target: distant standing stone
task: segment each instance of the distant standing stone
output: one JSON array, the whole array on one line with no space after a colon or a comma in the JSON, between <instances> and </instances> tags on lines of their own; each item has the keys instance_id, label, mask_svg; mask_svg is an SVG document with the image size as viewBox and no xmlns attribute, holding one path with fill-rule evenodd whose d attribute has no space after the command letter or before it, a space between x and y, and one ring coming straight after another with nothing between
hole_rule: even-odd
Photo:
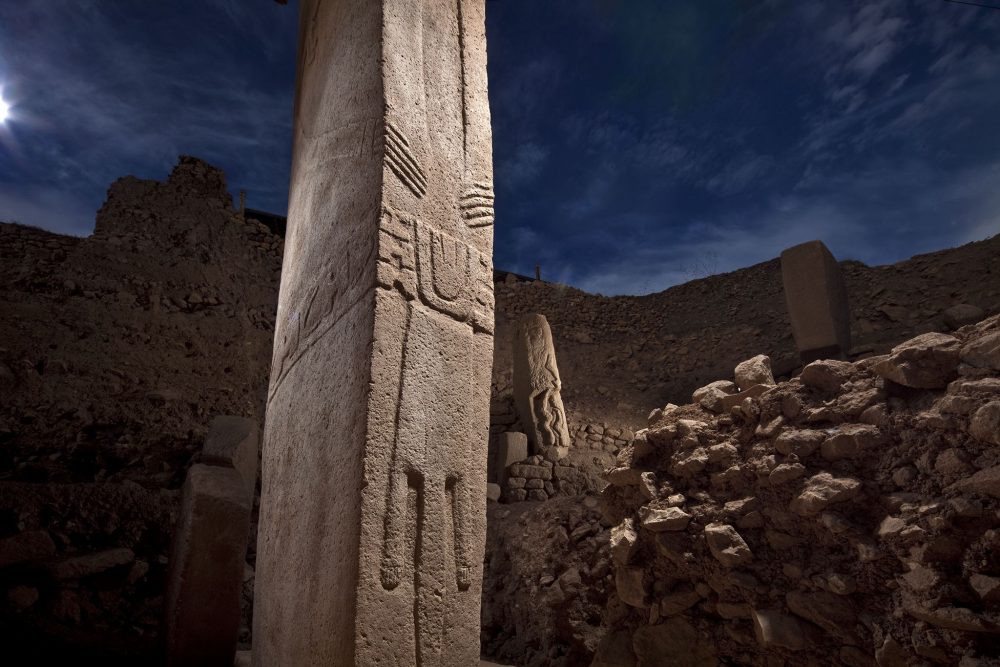
<instances>
[{"instance_id":1,"label":"distant standing stone","mask_svg":"<svg viewBox=\"0 0 1000 667\"><path fill-rule=\"evenodd\" d=\"M847 291L839 264L824 244L817 240L795 246L782 252L781 263L783 286L794 338L803 363L822 358L836 358L844 356L851 347L850 326L850 316Z\"/></svg>"}]
</instances>

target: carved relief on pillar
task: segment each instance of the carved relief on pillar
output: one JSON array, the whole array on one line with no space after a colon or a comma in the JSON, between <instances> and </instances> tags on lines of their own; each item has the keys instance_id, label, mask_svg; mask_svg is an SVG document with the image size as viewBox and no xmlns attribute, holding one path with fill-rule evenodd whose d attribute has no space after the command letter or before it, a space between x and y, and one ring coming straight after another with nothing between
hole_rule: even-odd
<instances>
[{"instance_id":1,"label":"carved relief on pillar","mask_svg":"<svg viewBox=\"0 0 1000 667\"><path fill-rule=\"evenodd\" d=\"M411 215L384 205L381 217L377 280L380 287L397 290L408 300L416 298L434 310L471 325L476 330L492 334L494 327L493 315L494 301L491 259L473 247L434 228Z\"/></svg>"}]
</instances>

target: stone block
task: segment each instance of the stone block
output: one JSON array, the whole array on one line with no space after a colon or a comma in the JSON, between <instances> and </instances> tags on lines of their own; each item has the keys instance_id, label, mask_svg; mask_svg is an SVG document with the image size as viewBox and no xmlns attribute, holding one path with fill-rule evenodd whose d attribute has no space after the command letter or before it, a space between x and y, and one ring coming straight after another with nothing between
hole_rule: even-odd
<instances>
[{"instance_id":1,"label":"stone block","mask_svg":"<svg viewBox=\"0 0 1000 667\"><path fill-rule=\"evenodd\" d=\"M190 468L183 488L180 512L171 549L165 598L165 623L164 631L167 666L202 667L233 664L241 619L240 604L252 502L247 495L244 480L234 468L196 464Z\"/></svg>"},{"instance_id":2,"label":"stone block","mask_svg":"<svg viewBox=\"0 0 1000 667\"><path fill-rule=\"evenodd\" d=\"M503 486L506 480L508 467L512 464L528 459L528 440L526 434L518 432L505 432L498 435L496 456L495 458L496 482Z\"/></svg>"},{"instance_id":3,"label":"stone block","mask_svg":"<svg viewBox=\"0 0 1000 667\"><path fill-rule=\"evenodd\" d=\"M257 424L254 420L236 416L216 416L211 423L202 454L201 461L206 464L232 467L240 474L249 497L253 499L256 485L258 467L259 431Z\"/></svg>"},{"instance_id":4,"label":"stone block","mask_svg":"<svg viewBox=\"0 0 1000 667\"><path fill-rule=\"evenodd\" d=\"M783 251L781 255L782 278L786 302L796 345L804 364L821 358L838 358L846 354L851 348L850 333L850 315L847 291L839 264L824 244L817 240L798 245Z\"/></svg>"}]
</instances>

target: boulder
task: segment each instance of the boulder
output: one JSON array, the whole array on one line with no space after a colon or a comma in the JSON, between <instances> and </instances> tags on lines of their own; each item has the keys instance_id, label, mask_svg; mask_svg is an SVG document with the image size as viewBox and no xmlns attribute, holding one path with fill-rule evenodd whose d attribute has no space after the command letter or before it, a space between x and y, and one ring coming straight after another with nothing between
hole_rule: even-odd
<instances>
[{"instance_id":1,"label":"boulder","mask_svg":"<svg viewBox=\"0 0 1000 667\"><path fill-rule=\"evenodd\" d=\"M679 531L686 529L691 520L691 515L685 512L678 507L670 507L662 509L649 509L643 508L642 515L642 527L652 532Z\"/></svg>"},{"instance_id":2,"label":"boulder","mask_svg":"<svg viewBox=\"0 0 1000 667\"><path fill-rule=\"evenodd\" d=\"M913 388L933 389L946 387L948 383L956 377L956 370L960 360L961 346L960 341L953 336L933 332L920 335L893 348L888 358L876 363L873 370L879 375L898 384Z\"/></svg>"},{"instance_id":3,"label":"boulder","mask_svg":"<svg viewBox=\"0 0 1000 667\"><path fill-rule=\"evenodd\" d=\"M741 391L745 391L757 385L763 385L774 386L775 384L771 368L770 358L762 354L744 361L737 365L734 371L736 383Z\"/></svg>"},{"instance_id":4,"label":"boulder","mask_svg":"<svg viewBox=\"0 0 1000 667\"><path fill-rule=\"evenodd\" d=\"M1000 370L1000 332L994 332L967 343L961 350L960 357L962 362L974 367L986 369Z\"/></svg>"},{"instance_id":5,"label":"boulder","mask_svg":"<svg viewBox=\"0 0 1000 667\"><path fill-rule=\"evenodd\" d=\"M844 361L826 359L814 361L803 368L800 379L803 384L829 393L837 392L856 370L854 364Z\"/></svg>"},{"instance_id":6,"label":"boulder","mask_svg":"<svg viewBox=\"0 0 1000 667\"><path fill-rule=\"evenodd\" d=\"M4 539L0 540L0 568L46 558L55 554L56 550L54 542L46 531L26 531Z\"/></svg>"},{"instance_id":7,"label":"boulder","mask_svg":"<svg viewBox=\"0 0 1000 667\"><path fill-rule=\"evenodd\" d=\"M840 426L839 429L824 440L821 447L822 457L829 461L834 461L849 458L853 458L873 449L882 441L882 435L878 428L870 425L856 424Z\"/></svg>"},{"instance_id":8,"label":"boulder","mask_svg":"<svg viewBox=\"0 0 1000 667\"><path fill-rule=\"evenodd\" d=\"M729 568L738 567L751 561L753 556L748 546L736 529L727 524L713 523L707 525L704 530L706 540L712 554L720 563Z\"/></svg>"},{"instance_id":9,"label":"boulder","mask_svg":"<svg viewBox=\"0 0 1000 667\"><path fill-rule=\"evenodd\" d=\"M974 414L970 422L969 431L972 436L981 441L990 443L1000 445L1000 400L995 400L987 403L978 409Z\"/></svg>"},{"instance_id":10,"label":"boulder","mask_svg":"<svg viewBox=\"0 0 1000 667\"><path fill-rule=\"evenodd\" d=\"M836 478L828 472L823 472L810 477L800 494L791 502L790 509L795 513L801 516L814 516L833 504L847 502L857 497L861 489L861 484L858 480L851 478Z\"/></svg>"},{"instance_id":11,"label":"boulder","mask_svg":"<svg viewBox=\"0 0 1000 667\"><path fill-rule=\"evenodd\" d=\"M696 390L692 396L692 402L699 405L709 411L717 413L722 412L722 399L732 394L737 393L738 388L735 383L727 380L719 380L711 383Z\"/></svg>"},{"instance_id":12,"label":"boulder","mask_svg":"<svg viewBox=\"0 0 1000 667\"><path fill-rule=\"evenodd\" d=\"M674 617L655 625L647 625L638 629L633 636L633 650L638 658L637 667L657 667L668 664L674 667L715 667L718 663L715 650L710 640L701 633L683 617Z\"/></svg>"}]
</instances>

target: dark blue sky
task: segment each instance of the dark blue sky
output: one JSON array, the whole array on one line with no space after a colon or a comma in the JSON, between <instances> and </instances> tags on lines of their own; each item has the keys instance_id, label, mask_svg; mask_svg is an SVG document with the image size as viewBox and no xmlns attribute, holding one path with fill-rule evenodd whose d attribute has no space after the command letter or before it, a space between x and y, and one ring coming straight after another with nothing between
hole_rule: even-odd
<instances>
[{"instance_id":1,"label":"dark blue sky","mask_svg":"<svg viewBox=\"0 0 1000 667\"><path fill-rule=\"evenodd\" d=\"M1000 233L1000 11L934 0L490 0L487 8L497 194L496 266L527 274L540 263L545 277L608 294L653 292L688 279L769 259L791 244L822 237L838 257L884 263ZM199 155L225 169L232 189L247 188L251 207L284 212L287 191L297 9L267 0L175 0L165 3L100 0L0 2L0 85L14 116L0 131L0 218L85 235L111 181L124 174L163 179L180 153Z\"/></svg>"}]
</instances>

